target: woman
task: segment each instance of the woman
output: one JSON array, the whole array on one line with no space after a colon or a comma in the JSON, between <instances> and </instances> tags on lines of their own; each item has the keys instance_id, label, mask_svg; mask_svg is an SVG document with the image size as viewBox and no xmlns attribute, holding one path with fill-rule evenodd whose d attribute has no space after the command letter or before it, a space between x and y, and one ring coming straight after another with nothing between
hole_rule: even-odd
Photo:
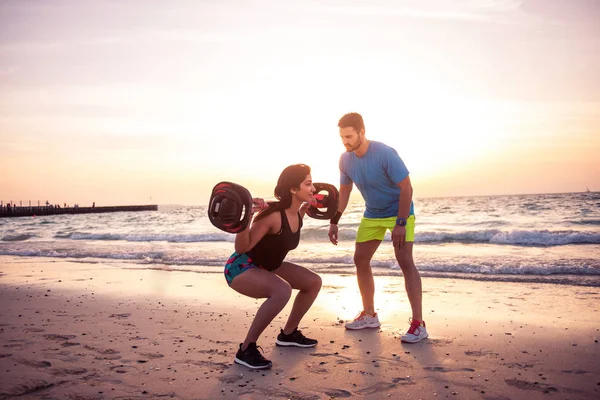
<instances>
[{"instance_id":1,"label":"woman","mask_svg":"<svg viewBox=\"0 0 600 400\"><path fill-rule=\"evenodd\" d=\"M230 287L240 293L253 298L263 298L267 299L259 308L244 341L239 347L234 362L255 369L271 369L272 363L264 357L258 349L256 342L263 331L286 305L291 296L292 289L299 290L287 322L277 337L276 344L280 346L313 347L317 345L317 340L307 338L297 329L302 318L314 302L321 288L321 278L310 270L284 260L288 252L298 246L303 218L310 202L314 201L313 195L315 191L310 173L310 168L302 163L285 168L281 174L274 192L275 196L279 201L266 206L263 199L253 199L254 205L251 212L260 211L250 226L235 236L235 251L225 266L225 277Z\"/></svg>"}]
</instances>

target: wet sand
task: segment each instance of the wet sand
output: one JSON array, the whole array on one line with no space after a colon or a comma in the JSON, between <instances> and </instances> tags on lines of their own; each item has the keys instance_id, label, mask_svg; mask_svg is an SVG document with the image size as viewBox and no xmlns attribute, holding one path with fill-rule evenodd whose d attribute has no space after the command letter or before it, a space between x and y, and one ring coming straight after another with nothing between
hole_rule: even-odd
<instances>
[{"instance_id":1,"label":"wet sand","mask_svg":"<svg viewBox=\"0 0 600 400\"><path fill-rule=\"evenodd\" d=\"M261 301L243 297L228 288L222 275L172 271L124 268L102 263L75 263L52 260L1 256L0 267L0 398L65 399L259 399L398 398L431 399L441 398L472 399L600 399L600 288L534 283L485 282L456 279L424 278L424 312L430 338L418 344L401 344L399 336L406 329L410 311L402 277L376 277L376 302L382 325L380 329L347 332L342 325L361 309L355 276L322 275L324 285L316 302L299 327L306 335L319 340L319 346L309 349L275 347L275 338L290 309L291 302L257 342L274 365L271 370L253 371L233 363L233 357Z\"/></svg>"}]
</instances>

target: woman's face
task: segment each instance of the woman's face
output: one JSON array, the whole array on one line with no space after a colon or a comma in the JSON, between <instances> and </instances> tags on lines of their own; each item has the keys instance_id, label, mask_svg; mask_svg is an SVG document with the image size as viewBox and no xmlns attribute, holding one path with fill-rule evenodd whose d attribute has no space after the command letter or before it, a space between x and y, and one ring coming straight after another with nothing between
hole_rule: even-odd
<instances>
[{"instance_id":1,"label":"woman's face","mask_svg":"<svg viewBox=\"0 0 600 400\"><path fill-rule=\"evenodd\" d=\"M312 178L310 174L308 174L298 188L292 189L293 194L295 190L295 195L303 202L310 202L314 201L313 195L316 190L313 185Z\"/></svg>"}]
</instances>

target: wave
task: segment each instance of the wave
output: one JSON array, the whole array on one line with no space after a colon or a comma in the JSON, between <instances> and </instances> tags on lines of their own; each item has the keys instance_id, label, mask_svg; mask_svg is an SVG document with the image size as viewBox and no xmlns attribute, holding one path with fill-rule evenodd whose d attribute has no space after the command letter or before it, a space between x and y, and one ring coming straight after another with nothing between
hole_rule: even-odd
<instances>
[{"instance_id":1,"label":"wave","mask_svg":"<svg viewBox=\"0 0 600 400\"><path fill-rule=\"evenodd\" d=\"M496 229L450 232L429 232L427 231L415 233L415 242L420 243L463 243L467 244L476 243L483 243L503 245L548 246L555 246L571 244L600 244L600 234L596 233L576 231L521 230L503 231ZM320 229L308 229L302 231L302 238L310 240L327 240L327 231ZM356 230L346 229L340 229L338 235L341 240L355 240L356 236ZM388 231L384 239L386 241L391 241L391 235Z\"/></svg>"},{"instance_id":2,"label":"wave","mask_svg":"<svg viewBox=\"0 0 600 400\"><path fill-rule=\"evenodd\" d=\"M69 233L59 233L53 237L59 239L82 240L115 241L142 242L155 242L159 241L181 243L208 242L233 242L236 236L224 232L220 232L199 234L137 234L97 233L75 232Z\"/></svg>"},{"instance_id":3,"label":"wave","mask_svg":"<svg viewBox=\"0 0 600 400\"><path fill-rule=\"evenodd\" d=\"M538 230L519 230L505 231L498 229L485 229L479 230L441 232L437 231L416 231L415 238L416 243L429 243L433 244L452 243L459 243L470 244L481 243L501 245L532 246L555 246L575 244L600 244L600 233L569 230L560 231ZM121 233L59 232L53 237L57 239L79 240L146 242L202 243L207 242L231 242L235 241L235 235L223 232L217 232L193 234L176 234L168 233L156 234L142 233L138 234ZM301 235L303 241L328 241L328 228L320 228L304 228ZM341 227L338 233L340 241L354 241L356 237L356 229ZM27 240L34 235L11 235L3 237L3 241L16 240ZM391 234L387 231L384 240L391 241Z\"/></svg>"},{"instance_id":4,"label":"wave","mask_svg":"<svg viewBox=\"0 0 600 400\"><path fill-rule=\"evenodd\" d=\"M37 235L31 234L17 234L13 235L7 235L3 236L1 240L7 242L25 241L31 238L37 237Z\"/></svg>"},{"instance_id":5,"label":"wave","mask_svg":"<svg viewBox=\"0 0 600 400\"><path fill-rule=\"evenodd\" d=\"M489 276L502 275L529 276L568 275L600 277L600 260L589 258L550 260L546 259L512 258L508 259L504 257L488 258L467 262L461 257L441 260L429 259L420 259L418 264L419 270L424 272L477 274ZM0 255L70 259L91 261L95 259L128 262L145 265L150 264L188 266L190 270L196 270L201 267L223 267L229 254L193 252L176 253L165 251L147 251L131 249L119 252L99 249L95 251L86 247L67 249L25 249L21 248L9 249L0 249ZM355 269L352 255L327 255L301 253L288 256L288 261L300 264L320 273L354 273ZM394 258L373 260L372 265L375 274L402 273Z\"/></svg>"}]
</instances>

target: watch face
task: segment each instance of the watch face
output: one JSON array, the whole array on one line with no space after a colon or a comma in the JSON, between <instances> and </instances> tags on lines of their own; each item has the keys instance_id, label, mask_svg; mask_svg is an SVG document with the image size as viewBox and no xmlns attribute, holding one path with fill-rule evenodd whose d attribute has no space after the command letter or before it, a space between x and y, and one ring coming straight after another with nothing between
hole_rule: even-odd
<instances>
[{"instance_id":1,"label":"watch face","mask_svg":"<svg viewBox=\"0 0 600 400\"><path fill-rule=\"evenodd\" d=\"M396 223L398 225L402 226L406 226L407 221L403 218L397 218Z\"/></svg>"}]
</instances>

